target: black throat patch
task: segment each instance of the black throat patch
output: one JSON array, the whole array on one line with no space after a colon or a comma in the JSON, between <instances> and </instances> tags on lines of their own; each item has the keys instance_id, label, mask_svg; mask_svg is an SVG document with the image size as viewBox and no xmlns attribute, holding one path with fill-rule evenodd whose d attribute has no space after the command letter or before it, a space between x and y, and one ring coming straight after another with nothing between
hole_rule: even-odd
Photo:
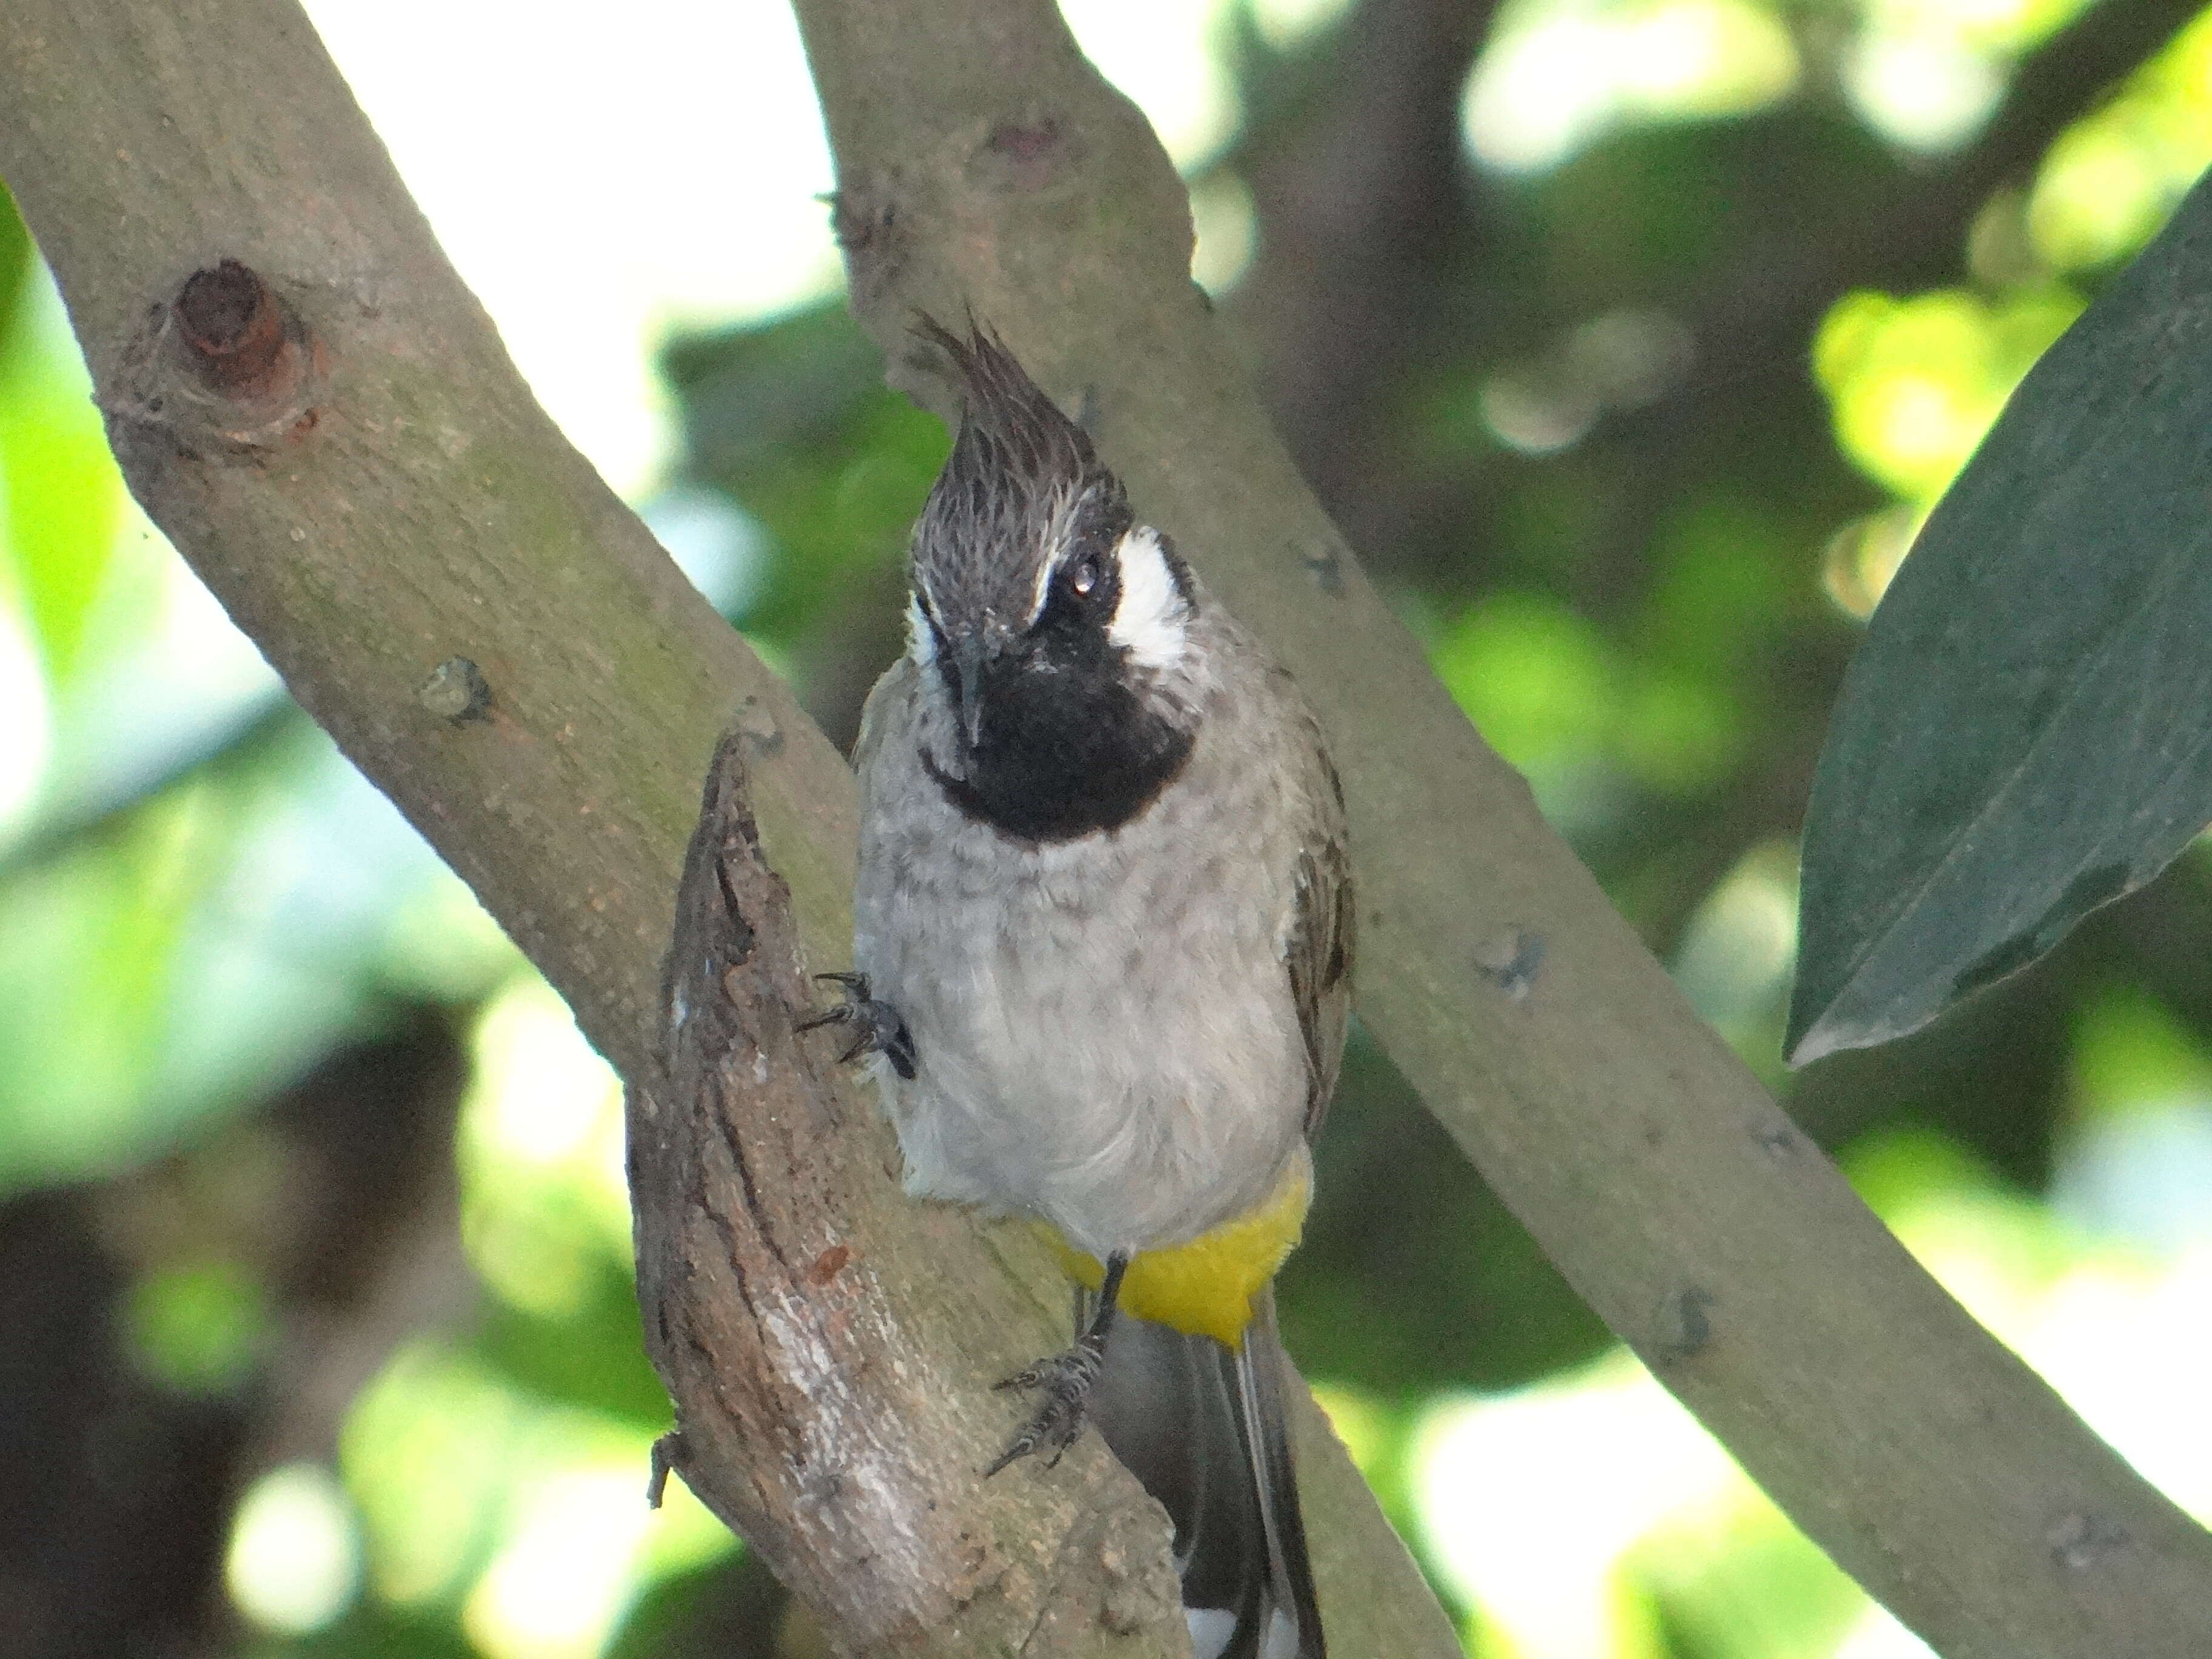
<instances>
[{"instance_id":1,"label":"black throat patch","mask_svg":"<svg viewBox=\"0 0 2212 1659\"><path fill-rule=\"evenodd\" d=\"M1015 839L1032 843L1060 842L1121 828L1143 811L1182 771L1195 744L1194 720L1176 721L1138 692L1126 653L1108 639L1100 611L1110 616L1115 595L1107 591L1102 606L1079 608L1055 595L1018 651L992 662L982 670L979 742L957 776L925 748L923 767L961 812ZM957 701L960 688L942 648L938 659L949 694Z\"/></svg>"},{"instance_id":2,"label":"black throat patch","mask_svg":"<svg viewBox=\"0 0 2212 1659\"><path fill-rule=\"evenodd\" d=\"M965 778L949 775L926 748L921 756L925 769L963 815L1029 843L1061 842L1122 827L1143 811L1187 764L1195 737L1146 708L1127 687L1116 684L1090 698L1066 697L1057 684L1046 695L1031 694L1018 710L998 725L987 712L981 744Z\"/></svg>"}]
</instances>

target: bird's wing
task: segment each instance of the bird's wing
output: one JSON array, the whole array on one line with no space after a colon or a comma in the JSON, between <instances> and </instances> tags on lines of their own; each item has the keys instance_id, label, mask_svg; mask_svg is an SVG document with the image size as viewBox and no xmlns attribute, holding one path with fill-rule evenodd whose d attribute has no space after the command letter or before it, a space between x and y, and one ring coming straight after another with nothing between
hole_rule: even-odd
<instances>
[{"instance_id":1,"label":"bird's wing","mask_svg":"<svg viewBox=\"0 0 2212 1659\"><path fill-rule=\"evenodd\" d=\"M1327 793L1317 802L1316 832L1300 849L1295 876L1294 910L1285 948L1292 996L1310 1063L1305 1133L1310 1139L1320 1128L1337 1079L1348 1022L1355 931L1353 886L1347 850L1340 783L1316 732L1314 754Z\"/></svg>"},{"instance_id":2,"label":"bird's wing","mask_svg":"<svg viewBox=\"0 0 2212 1659\"><path fill-rule=\"evenodd\" d=\"M851 758L853 765L865 784L870 774L872 762L897 712L903 708L910 690L915 667L911 657L902 654L878 679L866 700Z\"/></svg>"}]
</instances>

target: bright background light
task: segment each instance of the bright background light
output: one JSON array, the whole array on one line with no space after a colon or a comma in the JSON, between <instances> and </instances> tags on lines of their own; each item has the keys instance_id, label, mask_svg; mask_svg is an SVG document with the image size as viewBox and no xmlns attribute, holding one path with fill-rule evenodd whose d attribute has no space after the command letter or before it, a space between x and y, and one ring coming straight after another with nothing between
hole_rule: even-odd
<instances>
[{"instance_id":1,"label":"bright background light","mask_svg":"<svg viewBox=\"0 0 2212 1659\"><path fill-rule=\"evenodd\" d=\"M508 9L473 0L314 0L316 21L451 254L552 414L620 490L647 497L662 483L675 441L653 355L669 328L757 318L823 295L839 281L823 205L830 169L796 33L783 7L645 0L613 22L552 12L518 35ZM1474 1629L1513 1659L1625 1659L1656 1651L1650 1586L1711 1614L1717 1651L1761 1659L1906 1659L1927 1652L1805 1544L1683 1409L1619 1355L1528 1390L1440 1400L1408 1423L1348 1389L1328 1396L1378 1474L1402 1482L1427 1553L1475 1611ZM1875 1148L1859 1176L1923 1261L2174 1495L2212 1516L2212 1446L2202 1407L2212 1358L2183 1337L2212 1284L2212 1089L2134 1103L2108 1082L2059 1182L2106 1230L2075 1232L1925 1146ZM410 1350L356 1409L347 1449L381 1591L402 1602L468 1583L465 1627L487 1659L590 1659L646 1572L726 1546L695 1504L653 1519L636 1501L646 1446L610 1426L550 1414L457 1359ZM542 984L526 974L486 1006L462 1133L465 1237L491 1293L543 1313L584 1296L592 1259L627 1267L618 1089ZM1553 166L1622 123L1723 118L1790 96L1802 70L1778 14L1744 0L1522 0L1469 80L1465 129L1474 157L1508 173ZM1435 640L1437 666L1559 818L1607 763L1680 781L1724 766L1737 740L1692 684L1638 683L1572 612L1510 599L1457 620ZM1958 294L1852 296L1828 319L1815 353L1846 449L1875 477L1924 512L2079 301L2057 290L1995 303ZM1864 9L1845 84L1871 123L1900 145L1936 150L1960 142L1990 113L2011 56L2064 20L2069 6L1996 0L1881 0ZM2032 197L2035 240L2062 268L2131 244L2212 149L2172 103L2204 115L2212 32L2200 28L2165 76L2059 149ZM1200 168L1237 128L1236 94L1215 53L1227 5L1083 0L1066 9L1088 52L1144 106L1181 166ZM1783 847L1758 850L1715 890L1687 934L1677 971L1703 1011L1750 1053L1795 956L1794 865ZM1251 200L1234 175L1212 176L1197 195L1201 278L1227 287L1250 255ZM1802 1586L1796 1615L1762 1613L1734 1593L1729 1563L1779 1555ZM1278 1L1256 11L1262 35L1290 40L1340 15L1334 0ZM1617 350L1583 365L1591 411L1543 414L1569 442L1615 389ZM1638 362L1678 349L1658 324L1633 319ZM2160 1242L2125 1237L2147 1205L2165 1218ZM2208 1166L2179 1182L2163 1155L2179 1145ZM576 293L596 297L596 326L575 327Z\"/></svg>"},{"instance_id":2,"label":"bright background light","mask_svg":"<svg viewBox=\"0 0 2212 1659\"><path fill-rule=\"evenodd\" d=\"M513 6L474 0L309 0L309 14L459 273L484 304L541 403L619 492L633 496L657 480L670 455L669 403L652 367L651 349L671 324L720 322L780 309L836 286L839 270L821 196L833 183L824 137L791 10L781 4L636 0L614 14L572 5L535 8L523 27Z\"/></svg>"},{"instance_id":3,"label":"bright background light","mask_svg":"<svg viewBox=\"0 0 2212 1659\"><path fill-rule=\"evenodd\" d=\"M252 778L202 789L0 902L0 996L66 1038L90 1006L143 1033L145 1061L107 1060L112 1029L52 1045L70 1064L15 1080L43 1109L11 1129L9 1178L63 1182L166 1145L218 1101L270 1086L362 1013L343 963L371 957L386 988L481 1001L459 1136L463 1243L489 1323L567 1319L624 1289L629 1267L618 1086L553 997L391 810L325 745L297 761L306 784L273 806ZM714 596L731 605L758 574L757 536L720 497L670 483L677 439L657 355L672 331L756 320L833 292L841 278L822 201L832 175L795 27L781 3L647 0L613 11L453 0L309 0L313 19L437 233L553 417ZM1620 1353L1522 1390L1458 1393L1411 1411L1322 1381L1344 1436L1468 1616L1479 1651L1519 1659L1641 1659L1659 1650L1659 1596L1717 1659L1904 1659L1926 1651L1839 1577L1648 1376ZM651 1434L620 1411L551 1404L448 1337L405 1346L353 1405L331 1469L295 1462L261 1476L236 1508L225 1579L240 1613L270 1635L320 1630L359 1601L409 1613L445 1605L486 1659L594 1659L654 1582L736 1547L677 1482L658 1515L641 1501ZM1901 1136L1859 1148L1850 1173L1913 1251L2146 1474L2200 1516L2212 1516L2212 1059L2159 1010L2117 990L2084 1017L2051 1206L2027 1204L1948 1148ZM1978 287L1841 298L1811 349L1840 446L1887 503L1837 535L1821 574L1837 605L1863 617L2021 376L2083 303L2074 283L2128 255L2212 156L2212 21L2205 21L2064 139L1976 234ZM38 288L28 345L0 363L0 485L84 473L76 521L2 520L13 544L65 533L112 548L65 592L24 592L0 568L0 840L39 811L90 813L131 793L186 733L234 731L277 706L274 677L109 479L89 390L51 288ZM1464 91L1466 154L1497 183L1535 179L1627 128L1730 120L1802 95L1820 69L1791 9L1742 0L1511 0ZM1566 831L1607 821L1627 787L1689 793L1724 775L1752 741L1747 719L1694 665L1653 667L1558 599L1504 590L1449 614L1414 616L1438 673ZM2075 0L1867 0L1835 9L1837 86L1886 143L1936 153L1968 141L2002 98L2014 60L2074 15ZM1196 277L1226 294L1254 256L1251 189L1218 161L1244 118L1222 45L1238 15L1230 0L1079 0L1066 9L1084 47L1141 105L1195 185ZM1577 326L1548 364L1499 369L1470 394L1477 424L1516 464L1570 453L1605 416L1648 404L1694 348L1663 312L1621 307ZM1796 941L1791 851L1770 840L1724 868L1684 930L1674 970L1701 1012L1747 1056L1769 1066ZM167 1388L220 1400L268 1358L267 1287L213 1255L141 1278L124 1309L135 1363ZM1712 513L1674 526L1654 549L1653 629L1739 556L1753 531ZM1346 0L1259 0L1244 21L1277 51L1341 22ZM208 941L194 970L111 1006L82 998L178 938ZM251 1042L210 1010L237 1003L264 1012ZM77 979L53 968L85 936L106 941ZM252 827L218 859L210 824Z\"/></svg>"},{"instance_id":4,"label":"bright background light","mask_svg":"<svg viewBox=\"0 0 2212 1659\"><path fill-rule=\"evenodd\" d=\"M775 313L835 289L842 277L823 198L834 185L827 144L794 20L785 4L637 0L616 16L578 8L543 8L520 30L512 6L476 0L308 0L308 12L457 269L495 318L513 356L547 410L620 494L636 499L660 481L672 454L672 403L653 368L653 351L671 327L725 324ZM1209 44L1230 9L1222 0L1073 0L1066 11L1087 53L1149 113L1172 156L1188 167L1219 149L1238 122L1235 90ZM1335 0L1278 0L1262 14L1285 39L1327 21Z\"/></svg>"},{"instance_id":5,"label":"bright background light","mask_svg":"<svg viewBox=\"0 0 2212 1659\"><path fill-rule=\"evenodd\" d=\"M344 1610L358 1590L361 1571L359 1530L349 1498L330 1470L317 1464L293 1463L271 1471L255 1482L237 1509L226 1565L226 1582L236 1607L253 1623L285 1634L306 1634L327 1626Z\"/></svg>"}]
</instances>

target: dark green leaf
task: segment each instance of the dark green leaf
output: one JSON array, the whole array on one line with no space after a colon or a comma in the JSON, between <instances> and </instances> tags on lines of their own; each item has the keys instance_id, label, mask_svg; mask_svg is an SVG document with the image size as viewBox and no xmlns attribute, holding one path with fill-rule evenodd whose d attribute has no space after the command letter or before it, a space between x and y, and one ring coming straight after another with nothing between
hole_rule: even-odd
<instances>
[{"instance_id":1,"label":"dark green leaf","mask_svg":"<svg viewBox=\"0 0 2212 1659\"><path fill-rule=\"evenodd\" d=\"M2212 818L2212 184L2199 182L2163 234L2040 361L1935 514L1879 608L1850 668L1816 774L1804 843L1801 960L1788 1037L1793 1062L1897 1037L2047 951L2087 913L2150 879Z\"/></svg>"}]
</instances>

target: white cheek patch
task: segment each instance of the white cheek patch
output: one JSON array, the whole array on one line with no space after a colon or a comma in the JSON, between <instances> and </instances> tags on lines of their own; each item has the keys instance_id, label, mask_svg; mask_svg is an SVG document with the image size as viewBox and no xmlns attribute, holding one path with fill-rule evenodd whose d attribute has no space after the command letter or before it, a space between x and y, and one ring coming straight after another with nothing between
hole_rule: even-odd
<instances>
[{"instance_id":1,"label":"white cheek patch","mask_svg":"<svg viewBox=\"0 0 2212 1659\"><path fill-rule=\"evenodd\" d=\"M1049 551L1036 570L1029 611L1024 623L1024 629L1036 626L1049 599L1052 583L1074 550L1073 530L1075 517L1085 501L1091 499L1095 490L1077 497L1063 485L1056 489L1048 513L1049 526L1043 534L1042 545Z\"/></svg>"},{"instance_id":2,"label":"white cheek patch","mask_svg":"<svg viewBox=\"0 0 2212 1659\"><path fill-rule=\"evenodd\" d=\"M1139 525L1125 533L1116 550L1121 591L1108 634L1111 642L1127 651L1133 662L1161 671L1180 664L1185 650L1189 609L1174 579L1155 531Z\"/></svg>"},{"instance_id":3,"label":"white cheek patch","mask_svg":"<svg viewBox=\"0 0 2212 1659\"><path fill-rule=\"evenodd\" d=\"M920 596L911 594L907 611L908 654L918 665L927 666L935 660L937 653L935 631L923 609Z\"/></svg>"},{"instance_id":4,"label":"white cheek patch","mask_svg":"<svg viewBox=\"0 0 2212 1659\"><path fill-rule=\"evenodd\" d=\"M1034 626L1039 619L1048 599L1051 583L1060 567L1060 558L1050 558L1041 562L1034 583L1033 592L1028 614L1024 623L1024 629Z\"/></svg>"}]
</instances>

